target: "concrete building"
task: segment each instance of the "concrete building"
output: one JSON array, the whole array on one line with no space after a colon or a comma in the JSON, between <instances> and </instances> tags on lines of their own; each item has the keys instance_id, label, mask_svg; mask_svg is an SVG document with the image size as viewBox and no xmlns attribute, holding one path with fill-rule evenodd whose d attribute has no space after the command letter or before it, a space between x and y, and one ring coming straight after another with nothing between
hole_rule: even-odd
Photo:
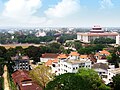
<instances>
[{"instance_id":1,"label":"concrete building","mask_svg":"<svg viewBox=\"0 0 120 90\"><path fill-rule=\"evenodd\" d=\"M117 35L116 38L116 44L118 44L119 46L120 42L120 35Z\"/></svg>"},{"instance_id":2,"label":"concrete building","mask_svg":"<svg viewBox=\"0 0 120 90\"><path fill-rule=\"evenodd\" d=\"M93 29L89 31L91 32L81 33L77 33L77 40L80 40L82 42L90 43L90 42L95 40L97 38L103 37L104 38L108 38L115 39L116 41L116 36L119 34L116 32L104 32L104 29L99 26L95 26L92 28Z\"/></svg>"},{"instance_id":3,"label":"concrete building","mask_svg":"<svg viewBox=\"0 0 120 90\"><path fill-rule=\"evenodd\" d=\"M22 56L16 55L15 57L11 57L12 61L13 63L14 61L14 65L12 66L14 70L14 71L19 70L27 70L27 71L31 69L30 65L30 61L28 56Z\"/></svg>"},{"instance_id":4,"label":"concrete building","mask_svg":"<svg viewBox=\"0 0 120 90\"><path fill-rule=\"evenodd\" d=\"M30 70L29 60L24 60L18 59L20 60L16 60L12 61L16 64L13 66L14 71L19 70L28 70L26 71Z\"/></svg>"},{"instance_id":5,"label":"concrete building","mask_svg":"<svg viewBox=\"0 0 120 90\"><path fill-rule=\"evenodd\" d=\"M80 55L76 52L71 52L68 57L68 58L61 60L59 60L58 65L59 66L58 69L58 74L71 73L75 73L79 70L78 69L83 67L87 68L91 68L91 63L90 59L86 58L82 58L82 57L86 57L86 55L84 56L83 54L80 59Z\"/></svg>"},{"instance_id":6,"label":"concrete building","mask_svg":"<svg viewBox=\"0 0 120 90\"><path fill-rule=\"evenodd\" d=\"M116 74L120 74L120 68L116 68L112 69L108 69L108 72L107 77L108 78L104 79L106 85L107 84L111 82L113 82L112 77L118 75Z\"/></svg>"},{"instance_id":7,"label":"concrete building","mask_svg":"<svg viewBox=\"0 0 120 90\"><path fill-rule=\"evenodd\" d=\"M89 60L84 61L80 60L68 60L70 59L64 61L64 60L59 61L59 65L58 63L59 67L58 72L59 74L70 73L75 73L79 70L78 69L83 67L87 68L91 68L91 61Z\"/></svg>"}]
</instances>

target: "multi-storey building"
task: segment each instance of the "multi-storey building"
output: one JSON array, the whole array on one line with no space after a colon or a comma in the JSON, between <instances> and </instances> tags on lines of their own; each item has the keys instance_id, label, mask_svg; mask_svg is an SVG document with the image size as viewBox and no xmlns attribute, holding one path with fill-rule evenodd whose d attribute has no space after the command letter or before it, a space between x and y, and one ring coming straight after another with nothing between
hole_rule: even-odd
<instances>
[{"instance_id":1,"label":"multi-storey building","mask_svg":"<svg viewBox=\"0 0 120 90\"><path fill-rule=\"evenodd\" d=\"M75 73L79 70L78 69L83 67L87 68L91 68L91 63L90 59L86 58L84 59L79 57L81 56L76 52L71 52L68 57L67 59L59 60L58 65L59 66L58 69L58 74L71 73Z\"/></svg>"},{"instance_id":2,"label":"multi-storey building","mask_svg":"<svg viewBox=\"0 0 120 90\"><path fill-rule=\"evenodd\" d=\"M116 37L116 44L118 44L119 46L120 42L120 35L119 35L117 36Z\"/></svg>"},{"instance_id":3,"label":"multi-storey building","mask_svg":"<svg viewBox=\"0 0 120 90\"><path fill-rule=\"evenodd\" d=\"M18 56L14 57L11 57L11 58L14 63L13 67L14 71L19 70L27 70L27 71L31 69L30 66L30 61L28 57L26 56Z\"/></svg>"},{"instance_id":4,"label":"multi-storey building","mask_svg":"<svg viewBox=\"0 0 120 90\"><path fill-rule=\"evenodd\" d=\"M115 39L116 41L116 36L119 34L116 32L104 32L103 28L102 28L99 26L95 26L92 28L93 29L89 31L91 32L81 33L77 33L77 40L79 40L83 42L90 43L90 42L95 40L97 38L103 37L104 38L108 38Z\"/></svg>"},{"instance_id":5,"label":"multi-storey building","mask_svg":"<svg viewBox=\"0 0 120 90\"><path fill-rule=\"evenodd\" d=\"M29 60L15 60L13 61L15 65L13 67L14 71L19 70L28 70L26 71L30 70Z\"/></svg>"}]
</instances>

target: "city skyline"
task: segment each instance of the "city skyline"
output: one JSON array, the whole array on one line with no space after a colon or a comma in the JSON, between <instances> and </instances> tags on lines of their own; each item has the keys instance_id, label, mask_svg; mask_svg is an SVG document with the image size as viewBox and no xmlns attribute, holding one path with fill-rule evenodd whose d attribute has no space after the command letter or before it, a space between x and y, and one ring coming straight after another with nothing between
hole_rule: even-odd
<instances>
[{"instance_id":1,"label":"city skyline","mask_svg":"<svg viewBox=\"0 0 120 90\"><path fill-rule=\"evenodd\" d=\"M79 0L1 0L0 3L0 26L2 27L9 26L13 26L18 27L16 26L22 27L29 26L33 27L37 26L42 27L90 27L94 25L100 25L104 27L119 27L120 20L119 15L120 17L119 7L120 9L120 0Z\"/></svg>"}]
</instances>

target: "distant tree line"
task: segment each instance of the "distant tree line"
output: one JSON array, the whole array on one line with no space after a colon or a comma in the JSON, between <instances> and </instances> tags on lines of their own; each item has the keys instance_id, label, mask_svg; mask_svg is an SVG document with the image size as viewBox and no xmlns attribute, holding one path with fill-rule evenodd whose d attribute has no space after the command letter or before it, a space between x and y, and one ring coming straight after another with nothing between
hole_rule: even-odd
<instances>
[{"instance_id":1,"label":"distant tree line","mask_svg":"<svg viewBox=\"0 0 120 90\"><path fill-rule=\"evenodd\" d=\"M25 35L27 34L23 34L15 33L17 34L4 33L0 33L0 44L4 44L19 43L31 43L40 44L42 42L49 42L57 39L58 40L58 42L63 43L67 40L71 40L76 39L76 34L64 34L60 35L62 34L56 35L55 32L50 32L46 34L48 35L43 37L38 37L34 35L36 34L29 34ZM56 38L60 38L58 39Z\"/></svg>"}]
</instances>

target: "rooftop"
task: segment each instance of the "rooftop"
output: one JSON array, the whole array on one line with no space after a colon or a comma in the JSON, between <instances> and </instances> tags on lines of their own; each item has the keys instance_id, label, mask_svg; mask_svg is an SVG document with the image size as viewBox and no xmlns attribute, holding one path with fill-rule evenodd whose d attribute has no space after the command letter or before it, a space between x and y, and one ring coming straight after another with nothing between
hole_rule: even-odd
<instances>
[{"instance_id":1,"label":"rooftop","mask_svg":"<svg viewBox=\"0 0 120 90\"><path fill-rule=\"evenodd\" d=\"M114 69L110 69L109 71L115 74L120 74L120 68L116 68Z\"/></svg>"},{"instance_id":2,"label":"rooftop","mask_svg":"<svg viewBox=\"0 0 120 90\"><path fill-rule=\"evenodd\" d=\"M59 54L51 53L44 53L46 54L42 54L42 58L56 58L60 55Z\"/></svg>"},{"instance_id":3,"label":"rooftop","mask_svg":"<svg viewBox=\"0 0 120 90\"><path fill-rule=\"evenodd\" d=\"M73 64L77 64L81 63L90 62L90 60L67 60L66 62Z\"/></svg>"},{"instance_id":4,"label":"rooftop","mask_svg":"<svg viewBox=\"0 0 120 90\"><path fill-rule=\"evenodd\" d=\"M79 56L79 53L77 52L72 52L68 55L77 56Z\"/></svg>"}]
</instances>

